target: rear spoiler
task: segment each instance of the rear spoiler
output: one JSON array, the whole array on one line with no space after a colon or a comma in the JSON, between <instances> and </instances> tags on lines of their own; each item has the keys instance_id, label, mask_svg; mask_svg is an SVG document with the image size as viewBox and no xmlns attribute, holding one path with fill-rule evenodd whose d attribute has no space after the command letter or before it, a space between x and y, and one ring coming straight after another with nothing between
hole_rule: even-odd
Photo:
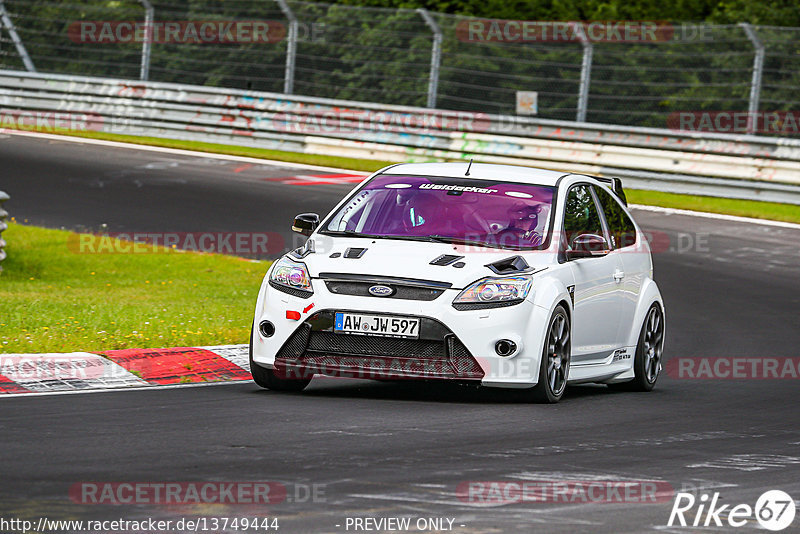
<instances>
[{"instance_id":1,"label":"rear spoiler","mask_svg":"<svg viewBox=\"0 0 800 534\"><path fill-rule=\"evenodd\" d=\"M622 182L620 178L595 177L596 179L609 185L610 187L626 207L628 205L626 196L624 190L622 186Z\"/></svg>"}]
</instances>

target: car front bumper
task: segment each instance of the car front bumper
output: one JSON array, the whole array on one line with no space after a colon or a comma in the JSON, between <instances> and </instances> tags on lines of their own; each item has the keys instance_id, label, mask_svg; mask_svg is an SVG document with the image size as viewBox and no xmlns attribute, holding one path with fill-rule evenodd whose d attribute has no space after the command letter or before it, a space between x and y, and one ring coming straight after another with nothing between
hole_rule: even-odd
<instances>
[{"instance_id":1,"label":"car front bumper","mask_svg":"<svg viewBox=\"0 0 800 534\"><path fill-rule=\"evenodd\" d=\"M289 378L300 378L318 374L355 378L382 379L447 379L505 387L529 387L537 383L544 335L550 311L526 301L509 307L459 311L451 303L460 290L448 289L432 300L418 300L335 294L321 280L314 280L314 294L306 298L277 289L266 282L262 284L254 319L253 359L256 364L277 370ZM336 311L420 318L419 340L333 332L333 318ZM496 342L503 339L512 340L518 349L511 356L501 357L495 351ZM274 335L267 337L259 331L261 321L269 321L274 327Z\"/></svg>"}]
</instances>

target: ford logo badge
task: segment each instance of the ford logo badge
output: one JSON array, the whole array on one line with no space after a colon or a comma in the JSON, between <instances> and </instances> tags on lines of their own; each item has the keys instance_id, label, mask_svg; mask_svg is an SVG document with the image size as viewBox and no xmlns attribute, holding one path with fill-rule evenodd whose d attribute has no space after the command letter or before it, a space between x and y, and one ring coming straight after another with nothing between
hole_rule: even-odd
<instances>
[{"instance_id":1,"label":"ford logo badge","mask_svg":"<svg viewBox=\"0 0 800 534\"><path fill-rule=\"evenodd\" d=\"M390 296L394 293L394 289L388 286L382 285L374 285L369 287L368 291L371 295L379 297L386 297Z\"/></svg>"}]
</instances>

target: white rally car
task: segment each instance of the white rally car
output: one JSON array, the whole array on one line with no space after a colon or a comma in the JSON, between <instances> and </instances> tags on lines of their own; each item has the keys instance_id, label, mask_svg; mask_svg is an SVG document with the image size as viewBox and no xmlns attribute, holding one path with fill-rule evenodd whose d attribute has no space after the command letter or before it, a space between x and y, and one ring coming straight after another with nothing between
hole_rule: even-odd
<instances>
[{"instance_id":1,"label":"white rally car","mask_svg":"<svg viewBox=\"0 0 800 534\"><path fill-rule=\"evenodd\" d=\"M493 387L517 388L524 397L543 402L558 402L568 383L599 383L646 391L653 389L661 369L665 326L663 301L654 279L649 245L628 211L620 181L531 168L487 164L435 163L394 165L377 172L358 185L322 222L316 214L298 214L292 229L309 237L305 245L274 262L264 278L257 301L250 346L250 366L255 383L271 390L300 391L316 375L377 379L453 380Z\"/></svg>"}]
</instances>

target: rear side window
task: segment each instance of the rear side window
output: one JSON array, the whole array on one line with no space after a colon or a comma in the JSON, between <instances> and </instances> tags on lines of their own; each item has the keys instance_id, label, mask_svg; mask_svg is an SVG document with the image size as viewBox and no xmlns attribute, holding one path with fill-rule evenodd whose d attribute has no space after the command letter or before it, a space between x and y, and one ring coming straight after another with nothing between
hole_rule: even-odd
<instances>
[{"instance_id":1,"label":"rear side window","mask_svg":"<svg viewBox=\"0 0 800 534\"><path fill-rule=\"evenodd\" d=\"M595 190L603 210L608 226L613 248L621 248L630 246L636 243L636 232L635 227L630 218L620 205L612 196L612 195L602 188L596 186Z\"/></svg>"},{"instance_id":2,"label":"rear side window","mask_svg":"<svg viewBox=\"0 0 800 534\"><path fill-rule=\"evenodd\" d=\"M604 234L599 214L592 196L590 186L586 185L578 185L570 189L566 199L564 227L565 237L568 245L571 245L574 238L581 234L594 234L602 237Z\"/></svg>"}]
</instances>

